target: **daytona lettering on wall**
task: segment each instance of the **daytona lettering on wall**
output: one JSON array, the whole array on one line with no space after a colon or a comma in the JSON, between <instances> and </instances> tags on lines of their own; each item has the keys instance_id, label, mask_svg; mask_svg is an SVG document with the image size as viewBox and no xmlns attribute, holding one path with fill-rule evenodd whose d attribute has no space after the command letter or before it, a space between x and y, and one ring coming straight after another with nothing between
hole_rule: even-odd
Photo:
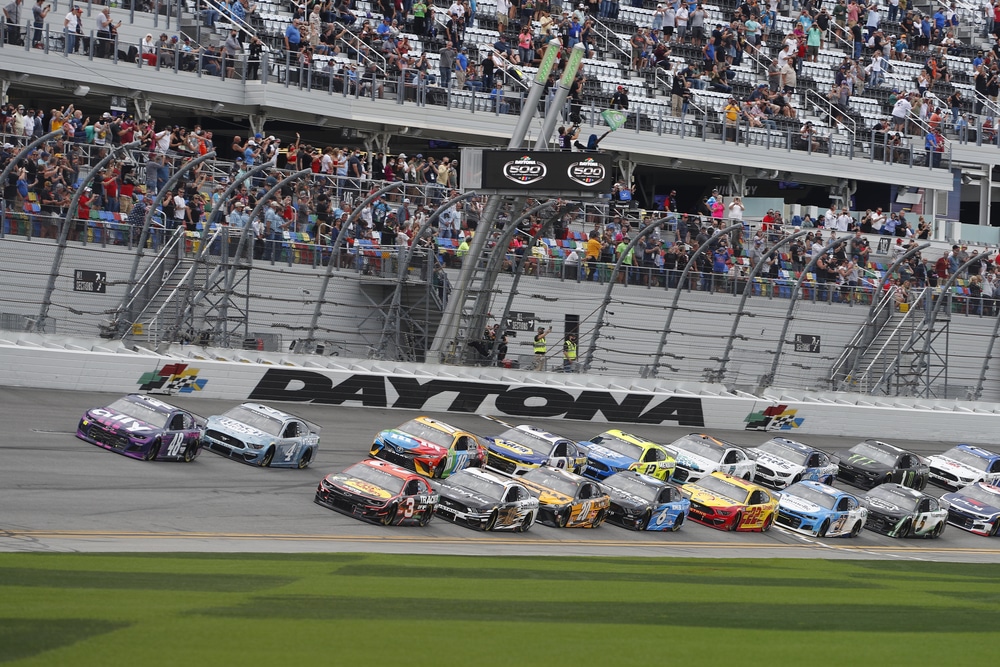
<instances>
[{"instance_id":1,"label":"daytona lettering on wall","mask_svg":"<svg viewBox=\"0 0 1000 667\"><path fill-rule=\"evenodd\" d=\"M696 397L669 396L663 399L651 393L629 393L535 386L514 386L498 383L449 380L419 380L415 378L356 374L336 384L332 378L316 372L294 369L268 369L247 399L257 401L282 401L337 405L353 402L364 406L473 413L478 412L495 412L517 417L559 417L590 422L599 413L608 421L648 424L673 422L680 426L703 427L705 423L701 399Z\"/></svg>"}]
</instances>

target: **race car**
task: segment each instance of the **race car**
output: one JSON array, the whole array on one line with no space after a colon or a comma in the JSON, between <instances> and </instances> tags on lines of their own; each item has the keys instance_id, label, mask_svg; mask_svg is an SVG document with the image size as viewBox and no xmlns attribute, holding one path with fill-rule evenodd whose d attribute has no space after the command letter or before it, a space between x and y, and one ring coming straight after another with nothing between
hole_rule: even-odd
<instances>
[{"instance_id":1,"label":"race car","mask_svg":"<svg viewBox=\"0 0 1000 667\"><path fill-rule=\"evenodd\" d=\"M682 490L690 500L691 504L689 516L693 520L718 529L733 531L754 531L765 532L769 530L777 512L778 502L765 488L741 478L720 472L714 472L694 483L683 485Z\"/></svg>"},{"instance_id":2,"label":"race car","mask_svg":"<svg viewBox=\"0 0 1000 667\"><path fill-rule=\"evenodd\" d=\"M780 492L778 500L778 513L774 523L780 526L805 534L817 537L856 536L860 533L867 518L868 512L853 495L815 481L801 481Z\"/></svg>"},{"instance_id":3,"label":"race car","mask_svg":"<svg viewBox=\"0 0 1000 667\"><path fill-rule=\"evenodd\" d=\"M605 491L609 494L611 503L607 521L629 529L655 531L677 531L683 525L690 508L690 502L677 487L660 479L633 471L623 471L606 478L602 484Z\"/></svg>"},{"instance_id":4,"label":"race car","mask_svg":"<svg viewBox=\"0 0 1000 667\"><path fill-rule=\"evenodd\" d=\"M756 463L744 449L734 444L703 434L693 433L682 437L667 445L666 450L676 459L676 467L671 479L679 483L695 482L711 472L719 471L751 481L755 473Z\"/></svg>"},{"instance_id":5,"label":"race car","mask_svg":"<svg viewBox=\"0 0 1000 667\"><path fill-rule=\"evenodd\" d=\"M896 483L922 491L927 485L929 474L928 466L919 456L882 441L868 439L846 450L835 453L839 457L837 478L849 484L864 489L869 489L884 483Z\"/></svg>"},{"instance_id":6,"label":"race car","mask_svg":"<svg viewBox=\"0 0 1000 667\"><path fill-rule=\"evenodd\" d=\"M1000 454L967 444L961 444L941 454L929 456L927 460L929 468L929 478L930 482L948 489L957 489L978 482L993 484L1000 482Z\"/></svg>"},{"instance_id":7,"label":"race car","mask_svg":"<svg viewBox=\"0 0 1000 667\"><path fill-rule=\"evenodd\" d=\"M600 481L618 472L629 470L641 473L663 480L669 479L675 468L674 458L660 445L623 431L615 429L606 431L591 439L579 443L587 448L587 464L581 475Z\"/></svg>"},{"instance_id":8,"label":"race car","mask_svg":"<svg viewBox=\"0 0 1000 667\"><path fill-rule=\"evenodd\" d=\"M447 520L472 528L486 531L503 530L512 530L516 532L525 532L530 529L538 512L539 502L519 481L474 468L457 472L444 480L435 480L432 485L439 496L436 513Z\"/></svg>"},{"instance_id":9,"label":"race car","mask_svg":"<svg viewBox=\"0 0 1000 667\"><path fill-rule=\"evenodd\" d=\"M523 474L519 479L533 496L539 499L538 521L556 527L577 527L596 528L606 519L610 504L610 498L598 483L567 471L550 467L538 467Z\"/></svg>"},{"instance_id":10,"label":"race car","mask_svg":"<svg viewBox=\"0 0 1000 667\"><path fill-rule=\"evenodd\" d=\"M568 470L575 473L582 472L587 463L587 451L576 442L529 425L509 426L501 435L490 438L484 438L487 446L487 468L509 475L519 475L541 466L549 466Z\"/></svg>"},{"instance_id":11,"label":"race car","mask_svg":"<svg viewBox=\"0 0 1000 667\"><path fill-rule=\"evenodd\" d=\"M802 480L812 480L832 485L838 470L837 460L828 454L805 444L785 438L776 437L747 450L756 461L754 481L775 489L783 489Z\"/></svg>"},{"instance_id":12,"label":"race car","mask_svg":"<svg viewBox=\"0 0 1000 667\"><path fill-rule=\"evenodd\" d=\"M357 518L385 525L395 525L412 524L424 526L432 519L438 498L427 479L411 471L391 463L376 459L366 459L338 473L329 474L320 481L314 500L317 504Z\"/></svg>"},{"instance_id":13,"label":"race car","mask_svg":"<svg viewBox=\"0 0 1000 667\"><path fill-rule=\"evenodd\" d=\"M202 444L210 451L241 462L262 467L287 467L306 468L315 457L319 445L320 431L319 427L291 414L264 405L253 403L244 403L222 414L208 418L202 437Z\"/></svg>"},{"instance_id":14,"label":"race car","mask_svg":"<svg viewBox=\"0 0 1000 667\"><path fill-rule=\"evenodd\" d=\"M1000 530L1000 486L978 482L954 492L945 494L940 498L940 505L948 511L948 523L978 535L995 536Z\"/></svg>"},{"instance_id":15,"label":"race car","mask_svg":"<svg viewBox=\"0 0 1000 667\"><path fill-rule=\"evenodd\" d=\"M88 410L79 422L76 436L82 440L128 457L144 460L169 460L190 462L199 454L202 418L192 413L147 395L139 394L128 394L105 407Z\"/></svg>"},{"instance_id":16,"label":"race car","mask_svg":"<svg viewBox=\"0 0 1000 667\"><path fill-rule=\"evenodd\" d=\"M475 435L429 417L419 416L393 429L384 430L377 434L370 450L371 456L389 461L428 477L443 478L470 466L482 466L485 462L486 450Z\"/></svg>"},{"instance_id":17,"label":"race car","mask_svg":"<svg viewBox=\"0 0 1000 667\"><path fill-rule=\"evenodd\" d=\"M938 538L944 531L948 517L948 510L943 508L937 499L914 489L895 483L884 483L870 490L862 497L861 501L868 511L868 517L864 528L893 537L901 537L918 536L928 538Z\"/></svg>"}]
</instances>

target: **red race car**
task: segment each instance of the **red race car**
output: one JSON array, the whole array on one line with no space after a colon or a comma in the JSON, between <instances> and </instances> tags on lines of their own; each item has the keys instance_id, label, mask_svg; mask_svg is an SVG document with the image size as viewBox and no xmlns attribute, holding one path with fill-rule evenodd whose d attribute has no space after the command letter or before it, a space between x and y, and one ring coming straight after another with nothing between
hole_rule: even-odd
<instances>
[{"instance_id":1,"label":"red race car","mask_svg":"<svg viewBox=\"0 0 1000 667\"><path fill-rule=\"evenodd\" d=\"M361 519L388 525L416 524L423 527L432 519L439 497L424 477L392 463L375 459L367 459L348 468L342 472L327 475L319 484L315 497L316 503L339 512Z\"/></svg>"}]
</instances>

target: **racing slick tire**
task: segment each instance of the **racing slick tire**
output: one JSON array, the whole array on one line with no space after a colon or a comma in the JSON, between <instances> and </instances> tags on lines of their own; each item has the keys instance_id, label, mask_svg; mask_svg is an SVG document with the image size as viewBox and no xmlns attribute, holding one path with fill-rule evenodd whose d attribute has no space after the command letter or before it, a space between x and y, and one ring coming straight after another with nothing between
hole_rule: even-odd
<instances>
[{"instance_id":1,"label":"racing slick tire","mask_svg":"<svg viewBox=\"0 0 1000 667\"><path fill-rule=\"evenodd\" d=\"M386 514L382 519L382 524L386 526L393 525L398 511L398 505L393 503Z\"/></svg>"},{"instance_id":2,"label":"racing slick tire","mask_svg":"<svg viewBox=\"0 0 1000 667\"><path fill-rule=\"evenodd\" d=\"M729 528L730 532L734 532L737 531L738 527L742 520L742 512L737 512L731 525Z\"/></svg>"},{"instance_id":3,"label":"racing slick tire","mask_svg":"<svg viewBox=\"0 0 1000 667\"><path fill-rule=\"evenodd\" d=\"M446 458L442 458L442 459L433 469L431 473L431 477L434 478L439 479L443 478L444 471L446 463Z\"/></svg>"},{"instance_id":4,"label":"racing slick tire","mask_svg":"<svg viewBox=\"0 0 1000 667\"><path fill-rule=\"evenodd\" d=\"M147 452L143 458L143 460L148 461L152 461L156 460L159 450L161 446L161 441L158 437L152 444Z\"/></svg>"},{"instance_id":5,"label":"racing slick tire","mask_svg":"<svg viewBox=\"0 0 1000 667\"><path fill-rule=\"evenodd\" d=\"M938 525L933 532L928 535L929 538L937 539L944 533L947 522L946 520L942 520Z\"/></svg>"},{"instance_id":6,"label":"racing slick tire","mask_svg":"<svg viewBox=\"0 0 1000 667\"><path fill-rule=\"evenodd\" d=\"M189 463L193 461L196 457L198 452L197 447L197 443L190 443L185 449L183 455L183 461Z\"/></svg>"},{"instance_id":7,"label":"racing slick tire","mask_svg":"<svg viewBox=\"0 0 1000 667\"><path fill-rule=\"evenodd\" d=\"M829 486L833 486L836 479L836 475L831 475L825 479L827 480L822 483L824 483Z\"/></svg>"},{"instance_id":8,"label":"racing slick tire","mask_svg":"<svg viewBox=\"0 0 1000 667\"><path fill-rule=\"evenodd\" d=\"M904 538L910 536L912 529L912 519L906 519L902 529L898 533L897 537Z\"/></svg>"},{"instance_id":9,"label":"racing slick tire","mask_svg":"<svg viewBox=\"0 0 1000 667\"><path fill-rule=\"evenodd\" d=\"M893 477L891 472L886 474L882 481L875 485L876 486L883 484L893 483Z\"/></svg>"},{"instance_id":10,"label":"racing slick tire","mask_svg":"<svg viewBox=\"0 0 1000 667\"><path fill-rule=\"evenodd\" d=\"M569 509L564 515L554 517L556 526L560 528L564 528L567 526L569 519Z\"/></svg>"},{"instance_id":11,"label":"racing slick tire","mask_svg":"<svg viewBox=\"0 0 1000 667\"><path fill-rule=\"evenodd\" d=\"M302 454L299 459L297 465L298 469L304 469L308 467L311 461L313 452L312 448L307 448Z\"/></svg>"},{"instance_id":12,"label":"racing slick tire","mask_svg":"<svg viewBox=\"0 0 1000 667\"><path fill-rule=\"evenodd\" d=\"M993 537L997 535L1000 530L1000 520L995 520L992 527L988 533L988 537Z\"/></svg>"},{"instance_id":13,"label":"racing slick tire","mask_svg":"<svg viewBox=\"0 0 1000 667\"><path fill-rule=\"evenodd\" d=\"M483 529L485 531L492 531L496 526L497 520L498 522L499 513L498 509L494 509L490 515Z\"/></svg>"},{"instance_id":14,"label":"racing slick tire","mask_svg":"<svg viewBox=\"0 0 1000 667\"><path fill-rule=\"evenodd\" d=\"M424 511L421 517L418 521L418 526L423 527L427 525L431 520L433 516L433 511Z\"/></svg>"},{"instance_id":15,"label":"racing slick tire","mask_svg":"<svg viewBox=\"0 0 1000 667\"><path fill-rule=\"evenodd\" d=\"M605 521L607 514L607 510L603 509L599 511L594 520L593 525L594 528L598 527Z\"/></svg>"},{"instance_id":16,"label":"racing slick tire","mask_svg":"<svg viewBox=\"0 0 1000 667\"><path fill-rule=\"evenodd\" d=\"M518 528L517 527L516 532L524 533L529 531L532 526L534 522L534 513L529 512L522 521Z\"/></svg>"},{"instance_id":17,"label":"racing slick tire","mask_svg":"<svg viewBox=\"0 0 1000 667\"><path fill-rule=\"evenodd\" d=\"M275 448L272 446L267 449L262 460L261 459L260 467L270 467L275 453Z\"/></svg>"},{"instance_id":18,"label":"racing slick tire","mask_svg":"<svg viewBox=\"0 0 1000 667\"><path fill-rule=\"evenodd\" d=\"M674 524L671 529L672 532L676 532L680 529L683 524L685 520L685 514L679 514Z\"/></svg>"},{"instance_id":19,"label":"racing slick tire","mask_svg":"<svg viewBox=\"0 0 1000 667\"><path fill-rule=\"evenodd\" d=\"M916 490L921 491L925 490L928 484L929 476L923 476L921 480L919 481L918 486L915 487Z\"/></svg>"},{"instance_id":20,"label":"racing slick tire","mask_svg":"<svg viewBox=\"0 0 1000 667\"><path fill-rule=\"evenodd\" d=\"M638 523L637 528L639 531L643 531L647 530L650 522L652 518L652 509L647 509Z\"/></svg>"},{"instance_id":21,"label":"racing slick tire","mask_svg":"<svg viewBox=\"0 0 1000 667\"><path fill-rule=\"evenodd\" d=\"M816 536L820 538L826 537L826 533L828 532L830 525L829 520L824 520L817 532Z\"/></svg>"},{"instance_id":22,"label":"racing slick tire","mask_svg":"<svg viewBox=\"0 0 1000 667\"><path fill-rule=\"evenodd\" d=\"M863 526L861 521L856 521L850 532L850 537L857 537L861 533Z\"/></svg>"},{"instance_id":23,"label":"racing slick tire","mask_svg":"<svg viewBox=\"0 0 1000 667\"><path fill-rule=\"evenodd\" d=\"M772 526L773 522L773 514L770 514L764 522L761 528L762 533L768 532Z\"/></svg>"},{"instance_id":24,"label":"racing slick tire","mask_svg":"<svg viewBox=\"0 0 1000 667\"><path fill-rule=\"evenodd\" d=\"M789 485L797 483L802 480L802 476L803 475L799 474L793 477Z\"/></svg>"},{"instance_id":25,"label":"racing slick tire","mask_svg":"<svg viewBox=\"0 0 1000 667\"><path fill-rule=\"evenodd\" d=\"M748 472L743 475L742 479L748 482L752 482L753 480L753 476L752 474Z\"/></svg>"}]
</instances>

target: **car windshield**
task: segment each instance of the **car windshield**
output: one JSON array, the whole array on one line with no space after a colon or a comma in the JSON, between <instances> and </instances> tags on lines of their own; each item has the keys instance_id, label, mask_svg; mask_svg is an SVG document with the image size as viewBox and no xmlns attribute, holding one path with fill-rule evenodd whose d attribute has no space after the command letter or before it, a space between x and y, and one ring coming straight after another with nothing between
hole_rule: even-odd
<instances>
[{"instance_id":1,"label":"car windshield","mask_svg":"<svg viewBox=\"0 0 1000 667\"><path fill-rule=\"evenodd\" d=\"M224 416L252 427L271 435L277 436L281 433L283 422L282 420L251 410L243 406L237 406L224 413Z\"/></svg>"},{"instance_id":2,"label":"car windshield","mask_svg":"<svg viewBox=\"0 0 1000 667\"><path fill-rule=\"evenodd\" d=\"M574 497L577 491L577 483L572 480L568 480L563 476L546 469L538 468L527 472L523 475L523 479L525 479L558 492L569 497Z\"/></svg>"},{"instance_id":3,"label":"car windshield","mask_svg":"<svg viewBox=\"0 0 1000 667\"><path fill-rule=\"evenodd\" d=\"M791 447L783 442L775 440L769 440L756 448L767 453L789 461L795 464L804 466L807 457L805 453Z\"/></svg>"},{"instance_id":4,"label":"car windshield","mask_svg":"<svg viewBox=\"0 0 1000 667\"><path fill-rule=\"evenodd\" d=\"M995 507L1000 506L1000 495L988 491L977 484L961 489L960 495L964 497L978 501L988 506Z\"/></svg>"},{"instance_id":5,"label":"car windshield","mask_svg":"<svg viewBox=\"0 0 1000 667\"><path fill-rule=\"evenodd\" d=\"M461 487L473 493L495 500L501 498L504 492L504 485L494 481L480 477L474 474L464 472L460 472L447 479L448 483Z\"/></svg>"},{"instance_id":6,"label":"car windshield","mask_svg":"<svg viewBox=\"0 0 1000 667\"><path fill-rule=\"evenodd\" d=\"M125 398L121 398L116 401L106 408L107 411L125 415L144 422L158 428L164 428L169 414L159 412L143 404L131 401Z\"/></svg>"},{"instance_id":7,"label":"car windshield","mask_svg":"<svg viewBox=\"0 0 1000 667\"><path fill-rule=\"evenodd\" d=\"M593 439L592 442L615 452L625 457L638 461L643 455L643 448L606 432Z\"/></svg>"},{"instance_id":8,"label":"car windshield","mask_svg":"<svg viewBox=\"0 0 1000 667\"><path fill-rule=\"evenodd\" d=\"M416 420L410 420L397 428L397 430L412 436L429 442L444 448L448 448L452 445L452 440L451 436L435 428L429 426Z\"/></svg>"},{"instance_id":9,"label":"car windshield","mask_svg":"<svg viewBox=\"0 0 1000 667\"><path fill-rule=\"evenodd\" d=\"M798 497L813 503L827 509L833 509L837 499L833 496L803 485L794 485L788 489L784 493Z\"/></svg>"},{"instance_id":10,"label":"car windshield","mask_svg":"<svg viewBox=\"0 0 1000 667\"><path fill-rule=\"evenodd\" d=\"M631 476L618 476L610 479L606 481L607 484L627 493L637 496L649 502L655 502L660 491L660 488L643 483Z\"/></svg>"},{"instance_id":11,"label":"car windshield","mask_svg":"<svg viewBox=\"0 0 1000 667\"><path fill-rule=\"evenodd\" d=\"M864 442L856 445L849 450L853 454L865 457L887 466L896 466L897 454L886 451L877 446Z\"/></svg>"},{"instance_id":12,"label":"car windshield","mask_svg":"<svg viewBox=\"0 0 1000 667\"><path fill-rule=\"evenodd\" d=\"M980 471L986 471L990 462L986 459L975 455L970 452L955 447L943 454L943 456L950 458Z\"/></svg>"},{"instance_id":13,"label":"car windshield","mask_svg":"<svg viewBox=\"0 0 1000 667\"><path fill-rule=\"evenodd\" d=\"M747 490L724 479L713 476L709 476L703 478L696 483L696 486L709 491L714 494L728 498L738 503L742 503L746 502L748 498L748 494Z\"/></svg>"},{"instance_id":14,"label":"car windshield","mask_svg":"<svg viewBox=\"0 0 1000 667\"><path fill-rule=\"evenodd\" d=\"M724 448L709 441L694 437L686 436L675 441L671 446L676 449L683 450L712 461L719 462L723 457L725 450Z\"/></svg>"},{"instance_id":15,"label":"car windshield","mask_svg":"<svg viewBox=\"0 0 1000 667\"><path fill-rule=\"evenodd\" d=\"M345 475L368 482L378 487L390 492L394 495L399 494L402 490L405 480L367 465L360 463L351 467L344 471Z\"/></svg>"},{"instance_id":16,"label":"car windshield","mask_svg":"<svg viewBox=\"0 0 1000 667\"><path fill-rule=\"evenodd\" d=\"M545 439L515 428L510 428L495 438L498 440L504 440L519 444L530 449L536 454L546 456L552 451L552 443Z\"/></svg>"},{"instance_id":17,"label":"car windshield","mask_svg":"<svg viewBox=\"0 0 1000 667\"><path fill-rule=\"evenodd\" d=\"M868 497L882 500L897 506L904 510L911 511L915 509L919 496L913 496L901 492L893 488L887 488L884 486L880 486L873 489L868 493Z\"/></svg>"}]
</instances>

